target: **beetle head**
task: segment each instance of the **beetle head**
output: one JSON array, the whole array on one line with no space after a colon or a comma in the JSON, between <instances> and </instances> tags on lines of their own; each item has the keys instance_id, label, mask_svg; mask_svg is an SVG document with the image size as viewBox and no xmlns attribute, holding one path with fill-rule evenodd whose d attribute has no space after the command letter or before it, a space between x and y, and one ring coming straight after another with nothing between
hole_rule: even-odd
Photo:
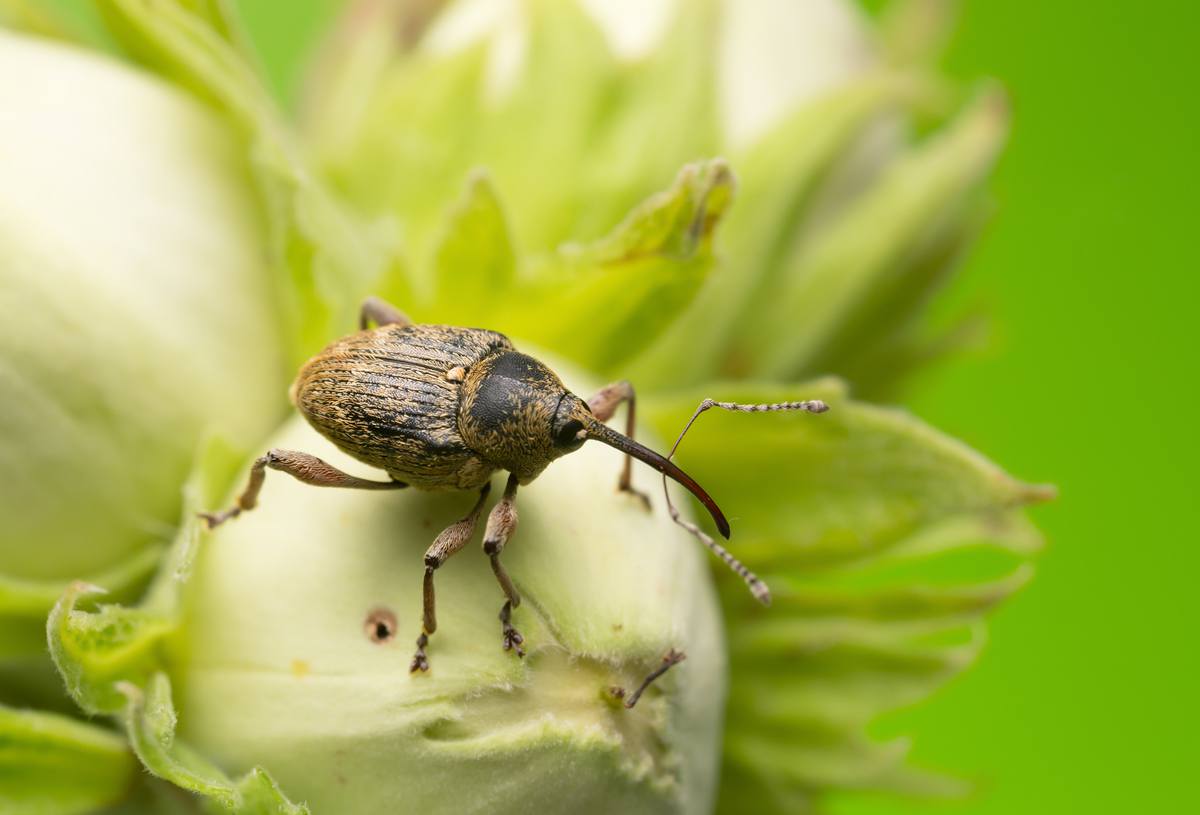
<instances>
[{"instance_id":1,"label":"beetle head","mask_svg":"<svg viewBox=\"0 0 1200 815\"><path fill-rule=\"evenodd\" d=\"M716 503L699 484L671 461L598 421L584 401L567 390L559 378L547 366L530 356L513 351L505 351L486 358L472 368L464 380L459 412L459 430L465 442L477 453L499 468L513 473L522 484L536 477L554 459L579 449L589 438L600 441L636 458L686 487L708 510L722 536L729 537L729 525Z\"/></svg>"}]
</instances>

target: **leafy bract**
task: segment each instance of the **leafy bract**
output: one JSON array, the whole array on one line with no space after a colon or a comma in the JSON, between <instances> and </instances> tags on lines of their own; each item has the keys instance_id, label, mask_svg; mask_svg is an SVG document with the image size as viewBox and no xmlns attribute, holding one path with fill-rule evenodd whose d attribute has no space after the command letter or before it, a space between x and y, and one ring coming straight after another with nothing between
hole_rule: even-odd
<instances>
[{"instance_id":1,"label":"leafy bract","mask_svg":"<svg viewBox=\"0 0 1200 815\"><path fill-rule=\"evenodd\" d=\"M392 214L400 223L410 268L426 261L442 227L437 217L458 195L458 188L474 167L485 167L506 201L514 243L529 255L543 255L567 240L595 240L639 202L659 188L683 164L715 153L717 148L712 72L715 30L715 2L682 4L662 49L631 64L618 61L595 22L572 0L536 1L510 5L519 45L499 31L463 39L444 21L435 21L416 43L403 38L380 44L364 30L365 21L405 12L352 4L328 49L332 59L317 64L322 72L363 78L363 83L331 82L316 74L311 81L311 110L347 112L336 128L314 117L310 124L314 146L338 188L368 214ZM342 39L353 32L364 51L349 49Z\"/></svg>"},{"instance_id":2,"label":"leafy bract","mask_svg":"<svg viewBox=\"0 0 1200 815\"><path fill-rule=\"evenodd\" d=\"M149 676L143 688L123 681L115 687L126 699L122 718L134 752L149 772L181 788L197 794L210 803L209 811L245 815L308 815L308 807L290 802L267 773L260 768L254 768L238 779L231 779L218 767L175 737L176 715L168 677L160 672Z\"/></svg>"},{"instance_id":3,"label":"leafy bract","mask_svg":"<svg viewBox=\"0 0 1200 815\"><path fill-rule=\"evenodd\" d=\"M428 309L430 321L444 320L456 324L485 327L495 317L498 305L509 295L516 271L516 260L505 215L495 190L485 174L479 173L469 180L464 196L447 218L446 230L436 248L433 260L433 301Z\"/></svg>"},{"instance_id":4,"label":"leafy bract","mask_svg":"<svg viewBox=\"0 0 1200 815\"><path fill-rule=\"evenodd\" d=\"M73 700L89 714L115 713L124 708L127 694L117 685L141 686L162 666L164 640L179 627L180 595L196 556L203 524L196 513L217 503L242 455L215 437L201 446L192 472L184 486L181 522L170 550L158 559L158 573L142 601L137 605L103 604L96 609L80 608L81 601L87 603L108 593L103 587L77 581L71 584L55 605L44 627L51 655Z\"/></svg>"},{"instance_id":5,"label":"leafy bract","mask_svg":"<svg viewBox=\"0 0 1200 815\"><path fill-rule=\"evenodd\" d=\"M756 403L822 398L832 406L822 415L705 413L680 447L678 459L721 503L733 525L732 550L772 586L774 601L769 612L756 607L737 581L726 580L724 596L730 633L732 680L720 811L804 811L835 789L889 789L937 794L959 790L961 785L907 768L904 742L882 744L867 737L867 727L883 714L922 699L973 662L982 643L984 614L1029 579L1025 561L1041 541L1020 513L1021 506L1050 497L1051 489L1020 483L982 457L904 413L851 401L835 381L793 386L734 383L648 400L643 415L666 437L682 425L704 396Z\"/></svg>"},{"instance_id":6,"label":"leafy bract","mask_svg":"<svg viewBox=\"0 0 1200 815\"><path fill-rule=\"evenodd\" d=\"M712 234L733 199L734 179L727 165L720 159L683 167L671 188L640 203L610 234L588 245L566 246L519 291L505 320L518 327L522 335L587 365L593 370L617 375L621 363L653 341L691 301L712 266Z\"/></svg>"},{"instance_id":7,"label":"leafy bract","mask_svg":"<svg viewBox=\"0 0 1200 815\"><path fill-rule=\"evenodd\" d=\"M913 313L927 300L932 289L944 280L946 265L942 260L965 224L974 224L980 190L1005 137L1007 113L1002 97L995 91L985 93L950 127L887 168L877 184L855 201L831 229L794 249L784 283L753 321L747 322L745 342L753 374L782 379L831 370L831 364L853 356L853 351L892 341L897 325L907 328Z\"/></svg>"},{"instance_id":8,"label":"leafy bract","mask_svg":"<svg viewBox=\"0 0 1200 815\"><path fill-rule=\"evenodd\" d=\"M784 260L813 227L813 209L828 177L883 117L902 108L916 91L914 79L886 74L867 77L795 111L734 160L739 182L738 199L727 220L719 266L692 305L669 329L659 343L646 347L632 365L633 376L665 387L682 386L709 379L720 372L743 375L748 365L738 341L765 302L769 302L786 282ZM778 339L787 343L786 333Z\"/></svg>"},{"instance_id":9,"label":"leafy bract","mask_svg":"<svg viewBox=\"0 0 1200 815\"><path fill-rule=\"evenodd\" d=\"M294 136L269 95L250 58L239 27L226 0L152 2L148 0L103 0L101 5L112 33L130 54L222 111L242 137L257 180L269 230L271 261L276 273L276 296L281 300L290 338L291 362L298 363L315 351L337 330L351 324L361 298L373 288L377 293L395 295L403 278L395 274L383 279L390 266L390 235L355 219L330 195L309 167Z\"/></svg>"},{"instance_id":10,"label":"leafy bract","mask_svg":"<svg viewBox=\"0 0 1200 815\"><path fill-rule=\"evenodd\" d=\"M263 769L254 768L240 779L232 780L217 767L174 737L176 719L169 680L162 671L167 662L168 640L177 634L181 623L181 593L191 573L203 524L196 514L199 508L214 506L224 494L232 468L241 456L215 438L202 447L194 472L185 485L183 519L171 550L162 558L158 576L139 606L107 604L88 610L79 605L104 592L98 587L75 582L53 608L46 627L51 654L70 695L87 713L118 715L135 754L147 770L168 782L199 795L217 811L246 815L300 815L308 810L290 803Z\"/></svg>"},{"instance_id":11,"label":"leafy bract","mask_svg":"<svg viewBox=\"0 0 1200 815\"><path fill-rule=\"evenodd\" d=\"M0 810L9 815L85 815L119 799L133 780L137 765L124 740L109 730L55 714L0 707Z\"/></svg>"}]
</instances>

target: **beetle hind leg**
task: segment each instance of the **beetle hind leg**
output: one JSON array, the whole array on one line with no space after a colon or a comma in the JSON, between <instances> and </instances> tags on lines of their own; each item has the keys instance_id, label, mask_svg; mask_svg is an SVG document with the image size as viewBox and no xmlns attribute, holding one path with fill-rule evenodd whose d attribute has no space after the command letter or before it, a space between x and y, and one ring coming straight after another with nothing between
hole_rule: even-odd
<instances>
[{"instance_id":1,"label":"beetle hind leg","mask_svg":"<svg viewBox=\"0 0 1200 815\"><path fill-rule=\"evenodd\" d=\"M632 384L626 380L620 380L606 386L588 399L587 404L598 421L607 422L615 413L617 408L624 402L628 403L625 434L630 439L634 438L636 418L636 395ZM648 510L652 507L648 494L633 487L631 482L632 470L632 457L626 454L618 482L618 489L636 496Z\"/></svg>"},{"instance_id":2,"label":"beetle hind leg","mask_svg":"<svg viewBox=\"0 0 1200 815\"><path fill-rule=\"evenodd\" d=\"M518 485L517 476L510 475L502 498L489 514L483 545L484 552L488 555L493 572L506 598L499 614L501 624L504 650L513 651L521 658L526 654L522 647L524 639L511 622L512 611L520 605L521 599L512 581L500 561L500 554L517 526L517 514L515 506L515 496Z\"/></svg>"},{"instance_id":3,"label":"beetle hind leg","mask_svg":"<svg viewBox=\"0 0 1200 815\"><path fill-rule=\"evenodd\" d=\"M417 647L410 665L410 673L429 671L429 662L425 650L431 636L437 629L434 584L434 572L451 556L463 548L473 535L484 503L490 491L490 483L486 483L481 489L476 503L467 515L444 530L427 550L424 557L425 568L423 582L423 607L422 630L416 642Z\"/></svg>"},{"instance_id":4,"label":"beetle hind leg","mask_svg":"<svg viewBox=\"0 0 1200 815\"><path fill-rule=\"evenodd\" d=\"M403 326L412 325L412 320L406 315L394 306L379 298L370 295L364 301L360 309L360 319L359 324L360 330L366 330L373 321L378 326L383 326L396 324Z\"/></svg>"},{"instance_id":5,"label":"beetle hind leg","mask_svg":"<svg viewBox=\"0 0 1200 815\"><path fill-rule=\"evenodd\" d=\"M268 468L287 473L303 483L315 486L381 490L406 488L407 484L398 481L380 482L356 477L339 470L321 459L302 452L279 449L273 449L255 461L251 469L247 485L233 506L223 511L198 513L199 517L205 520L210 530L229 520L237 517L243 512L255 508L261 488L265 479L265 472Z\"/></svg>"}]
</instances>

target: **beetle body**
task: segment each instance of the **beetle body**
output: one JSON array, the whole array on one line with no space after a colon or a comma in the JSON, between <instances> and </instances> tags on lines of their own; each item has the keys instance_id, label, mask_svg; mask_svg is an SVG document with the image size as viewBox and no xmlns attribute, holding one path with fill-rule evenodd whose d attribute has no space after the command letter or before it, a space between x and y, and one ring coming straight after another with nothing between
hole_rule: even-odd
<instances>
[{"instance_id":1,"label":"beetle body","mask_svg":"<svg viewBox=\"0 0 1200 815\"><path fill-rule=\"evenodd\" d=\"M303 366L290 392L295 405L315 429L348 454L389 474L395 480L423 490L479 489L498 469L513 473L522 485L531 481L555 458L568 451L569 445L555 445L554 422L560 411L591 417L586 403L569 393L556 375L545 365L517 351L505 335L486 330L435 325L395 324L358 332L333 343Z\"/></svg>"},{"instance_id":2,"label":"beetle body","mask_svg":"<svg viewBox=\"0 0 1200 815\"><path fill-rule=\"evenodd\" d=\"M517 523L515 503L517 487L533 480L555 459L580 448L589 438L627 453L617 488L633 493L629 464L634 457L683 485L707 508L720 534L729 537L729 524L711 497L672 461L633 440L635 392L628 381L614 382L585 401L569 391L549 367L516 349L504 334L481 329L415 324L393 306L369 297L361 311L360 331L336 341L304 365L290 391L293 403L316 430L352 457L387 472L391 481L370 480L348 474L305 452L274 449L256 459L247 484L234 506L220 512L202 513L211 529L256 506L267 468L281 471L314 486L382 490L410 487L427 490L479 490L479 496L469 514L440 533L424 554L422 629L410 670L423 672L430 668L425 649L437 627L433 573L469 541L480 517L493 475L498 469L509 473L503 496L488 515L482 546L506 599L499 614L504 648L523 656L523 639L510 620L521 599L499 558ZM764 584L732 555L676 512L666 497L673 518L688 529L744 579L756 597L766 603L770 597ZM711 407L750 412L784 410L824 411L824 404L817 401L746 405L705 400L692 419ZM628 404L625 435L604 424L622 403ZM682 657L673 651L648 682ZM642 691L638 689L626 703L632 705Z\"/></svg>"}]
</instances>

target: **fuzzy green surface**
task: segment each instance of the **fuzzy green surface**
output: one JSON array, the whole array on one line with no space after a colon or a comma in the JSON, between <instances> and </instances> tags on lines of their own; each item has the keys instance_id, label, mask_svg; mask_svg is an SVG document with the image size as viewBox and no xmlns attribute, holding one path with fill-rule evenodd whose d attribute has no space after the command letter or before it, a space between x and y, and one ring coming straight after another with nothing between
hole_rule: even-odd
<instances>
[{"instance_id":1,"label":"fuzzy green surface","mask_svg":"<svg viewBox=\"0 0 1200 815\"><path fill-rule=\"evenodd\" d=\"M512 619L527 641L524 661L502 649L497 613L503 597L476 538L436 572L438 628L428 647L430 673L409 675L408 668L420 629L422 554L436 533L463 515L475 499L470 493L380 493L314 489L277 473L269 473L258 508L212 533L190 581L172 674L181 738L228 770L240 774L258 763L266 768L293 801L306 801L314 812L376 813L419 802L422 812L708 812L714 795L725 680L722 627L702 548L670 522L656 492L657 511L649 514L634 497L614 490L621 456L595 442L557 462L516 497L520 524L502 559L524 599ZM351 472L373 475L296 419L273 442L277 446L311 452ZM629 712L606 695L613 684L632 689L672 646L689 655ZM375 643L364 633L364 620L379 607L393 611L399 626L390 641ZM657 480L643 470L635 482L650 491Z\"/></svg>"}]
</instances>

